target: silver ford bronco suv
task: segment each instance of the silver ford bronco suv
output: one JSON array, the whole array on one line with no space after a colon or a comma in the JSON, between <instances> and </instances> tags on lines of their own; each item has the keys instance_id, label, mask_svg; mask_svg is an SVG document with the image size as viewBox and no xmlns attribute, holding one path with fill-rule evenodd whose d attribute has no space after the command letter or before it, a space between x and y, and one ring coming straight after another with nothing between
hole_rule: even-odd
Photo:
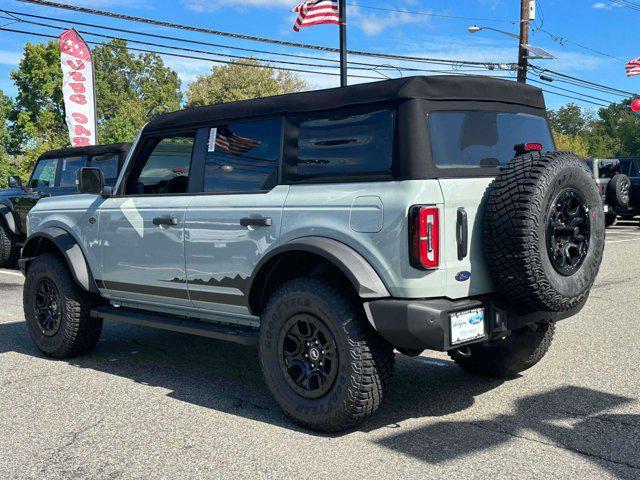
<instances>
[{"instance_id":1,"label":"silver ford bronco suv","mask_svg":"<svg viewBox=\"0 0 640 480\"><path fill-rule=\"evenodd\" d=\"M79 195L41 200L28 216L28 237L19 263L25 275L24 308L29 334L41 352L58 359L87 354L97 343L104 319L119 321L257 346L265 381L280 406L298 425L325 432L349 429L376 413L388 391L394 367L394 351L415 356L426 350L447 352L463 370L491 377L510 377L539 363L551 344L556 322L576 314L584 306L602 261L605 234L603 205L594 180L583 159L555 150L541 90L507 81L478 77L417 77L211 106L166 114L145 126L134 144L115 188L105 187L100 170L84 167L78 174Z\"/></svg>"}]
</instances>

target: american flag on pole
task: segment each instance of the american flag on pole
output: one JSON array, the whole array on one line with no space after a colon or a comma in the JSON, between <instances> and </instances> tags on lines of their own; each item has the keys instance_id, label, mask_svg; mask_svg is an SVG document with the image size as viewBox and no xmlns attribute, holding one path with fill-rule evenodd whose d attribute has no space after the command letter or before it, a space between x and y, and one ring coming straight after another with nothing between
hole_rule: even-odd
<instances>
[{"instance_id":1,"label":"american flag on pole","mask_svg":"<svg viewBox=\"0 0 640 480\"><path fill-rule=\"evenodd\" d=\"M637 58L633 60L632 60L626 64L626 69L627 75L628 77L632 77L638 75L640 75L640 57Z\"/></svg>"},{"instance_id":2,"label":"american flag on pole","mask_svg":"<svg viewBox=\"0 0 640 480\"><path fill-rule=\"evenodd\" d=\"M338 0L307 0L294 8L291 12L298 13L298 17L294 26L294 31L298 32L302 28L323 24L340 24L339 11L339 5Z\"/></svg>"}]
</instances>

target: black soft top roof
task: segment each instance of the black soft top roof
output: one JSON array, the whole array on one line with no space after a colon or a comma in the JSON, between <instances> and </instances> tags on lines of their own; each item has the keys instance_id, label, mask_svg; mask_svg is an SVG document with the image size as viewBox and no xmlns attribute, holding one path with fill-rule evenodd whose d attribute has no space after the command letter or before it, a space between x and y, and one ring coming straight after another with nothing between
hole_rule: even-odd
<instances>
[{"instance_id":1,"label":"black soft top roof","mask_svg":"<svg viewBox=\"0 0 640 480\"><path fill-rule=\"evenodd\" d=\"M438 101L476 101L506 103L544 109L545 105L542 91L538 88L509 81L482 76L417 76L356 85L343 88L337 88L276 96L195 108L164 114L148 124L146 130L150 131L191 126L208 123L212 121L239 119L272 115L334 109L365 104L407 99L424 99Z\"/></svg>"},{"instance_id":2,"label":"black soft top roof","mask_svg":"<svg viewBox=\"0 0 640 480\"><path fill-rule=\"evenodd\" d=\"M45 159L69 157L88 156L93 156L111 153L127 153L131 145L130 143L118 143L114 144L79 147L72 147L54 150L46 152L39 157L39 160Z\"/></svg>"}]
</instances>

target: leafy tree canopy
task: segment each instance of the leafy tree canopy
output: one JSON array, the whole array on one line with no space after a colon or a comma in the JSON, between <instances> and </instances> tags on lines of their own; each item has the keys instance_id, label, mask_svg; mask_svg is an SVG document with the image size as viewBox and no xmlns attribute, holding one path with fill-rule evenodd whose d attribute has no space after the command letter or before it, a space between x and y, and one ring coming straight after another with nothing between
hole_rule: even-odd
<instances>
[{"instance_id":1,"label":"leafy tree canopy","mask_svg":"<svg viewBox=\"0 0 640 480\"><path fill-rule=\"evenodd\" d=\"M307 90L309 86L306 82L293 72L271 69L261 65L258 60L250 59L218 67L214 67L209 75L201 76L189 86L187 94L187 107L194 107L263 97Z\"/></svg>"},{"instance_id":2,"label":"leafy tree canopy","mask_svg":"<svg viewBox=\"0 0 640 480\"><path fill-rule=\"evenodd\" d=\"M10 163L10 158L8 154L9 144L8 120L12 105L11 99L8 97L0 90L0 188L5 188L7 185L8 176L14 173L14 169Z\"/></svg>"},{"instance_id":3,"label":"leafy tree canopy","mask_svg":"<svg viewBox=\"0 0 640 480\"><path fill-rule=\"evenodd\" d=\"M165 65L159 55L145 53L137 56L128 51L124 41L114 40L93 49L93 54L98 112L98 141L102 144L133 140L143 124L162 113L179 109L182 98L178 74ZM70 145L64 114L59 43L53 41L46 44L26 44L23 57L18 68L10 74L19 92L10 116L11 124L11 140L9 149L13 154L24 153L25 158L20 167L22 176L28 176L37 157L46 151Z\"/></svg>"}]
</instances>

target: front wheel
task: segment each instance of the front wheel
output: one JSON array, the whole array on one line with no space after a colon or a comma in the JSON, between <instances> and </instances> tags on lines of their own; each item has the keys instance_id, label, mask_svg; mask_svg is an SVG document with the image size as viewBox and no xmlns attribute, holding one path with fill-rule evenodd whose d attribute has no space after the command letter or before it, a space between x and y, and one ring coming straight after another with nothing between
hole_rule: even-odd
<instances>
[{"instance_id":1,"label":"front wheel","mask_svg":"<svg viewBox=\"0 0 640 480\"><path fill-rule=\"evenodd\" d=\"M526 326L513 332L504 339L477 344L461 349L449 352L449 356L461 367L470 373L491 378L509 378L534 366L542 360L551 345L555 330L555 324L546 322Z\"/></svg>"},{"instance_id":2,"label":"front wheel","mask_svg":"<svg viewBox=\"0 0 640 480\"><path fill-rule=\"evenodd\" d=\"M287 282L273 294L263 316L259 344L259 356L266 383L284 412L301 426L317 431L334 432L352 428L374 414L380 406L389 386L394 366L393 348L377 334L367 322L361 304L343 295L326 283L315 279L303 278Z\"/></svg>"},{"instance_id":3,"label":"front wheel","mask_svg":"<svg viewBox=\"0 0 640 480\"><path fill-rule=\"evenodd\" d=\"M96 297L80 289L72 277L67 267L59 257L49 254L37 256L27 271L23 293L24 312L29 334L39 350L48 356L59 359L69 358L85 354L92 350L98 342L102 329L102 320L91 317L91 309L100 302Z\"/></svg>"}]
</instances>

